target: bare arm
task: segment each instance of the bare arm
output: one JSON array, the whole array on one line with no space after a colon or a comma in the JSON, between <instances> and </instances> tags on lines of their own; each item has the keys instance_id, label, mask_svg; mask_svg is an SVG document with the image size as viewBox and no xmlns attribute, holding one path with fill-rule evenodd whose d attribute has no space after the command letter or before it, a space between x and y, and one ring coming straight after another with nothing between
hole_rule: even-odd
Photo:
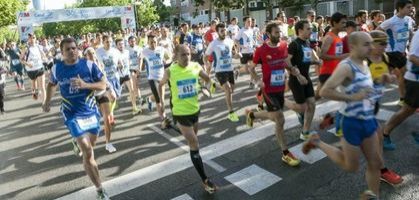
<instances>
[{"instance_id":1,"label":"bare arm","mask_svg":"<svg viewBox=\"0 0 419 200\"><path fill-rule=\"evenodd\" d=\"M411 55L410 54L409 59L412 63L413 64L416 66L419 66L419 57L415 55Z\"/></svg>"},{"instance_id":2,"label":"bare arm","mask_svg":"<svg viewBox=\"0 0 419 200\"><path fill-rule=\"evenodd\" d=\"M359 92L352 95L348 95L342 92L338 92L337 90L338 86L342 85L345 80L349 80L353 79L353 75L349 65L347 64L340 64L329 79L326 82L320 91L320 96L321 96L327 99L339 101L356 101L364 99L367 96L371 89L366 88L359 91Z\"/></svg>"},{"instance_id":3,"label":"bare arm","mask_svg":"<svg viewBox=\"0 0 419 200\"><path fill-rule=\"evenodd\" d=\"M343 54L338 56L334 55L328 55L327 52L331 46L333 42L333 38L328 35L324 38L323 44L321 48L320 58L324 60L334 60L338 59L341 60L347 57L348 57L349 54Z\"/></svg>"},{"instance_id":4,"label":"bare arm","mask_svg":"<svg viewBox=\"0 0 419 200\"><path fill-rule=\"evenodd\" d=\"M54 95L57 87L58 86L51 83L48 83L46 89L46 96L45 100L42 104L42 108L44 112L49 112L50 110L50 104L52 96L54 96Z\"/></svg>"}]
</instances>

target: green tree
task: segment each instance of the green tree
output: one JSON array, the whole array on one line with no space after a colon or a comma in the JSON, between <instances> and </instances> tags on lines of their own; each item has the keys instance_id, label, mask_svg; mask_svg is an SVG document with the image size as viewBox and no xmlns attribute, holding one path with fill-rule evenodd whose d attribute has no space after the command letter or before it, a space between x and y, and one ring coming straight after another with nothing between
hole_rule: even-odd
<instances>
[{"instance_id":1,"label":"green tree","mask_svg":"<svg viewBox=\"0 0 419 200\"><path fill-rule=\"evenodd\" d=\"M154 5L156 8L158 16L160 16L160 20L158 21L168 21L170 20L170 16L174 13L174 8L170 7L165 5L162 0L154 0Z\"/></svg>"},{"instance_id":2,"label":"green tree","mask_svg":"<svg viewBox=\"0 0 419 200\"><path fill-rule=\"evenodd\" d=\"M8 26L9 25L16 24L16 14L18 11L22 11L25 10L26 4L27 6L29 2L25 0L26 1L16 0L1 0L0 3L0 27Z\"/></svg>"},{"instance_id":3,"label":"green tree","mask_svg":"<svg viewBox=\"0 0 419 200\"><path fill-rule=\"evenodd\" d=\"M154 5L153 0L142 0L140 4L139 2L135 4L136 15L137 17L136 21L138 25L143 26L148 26L153 24L159 21L160 17L157 12L157 7Z\"/></svg>"}]
</instances>

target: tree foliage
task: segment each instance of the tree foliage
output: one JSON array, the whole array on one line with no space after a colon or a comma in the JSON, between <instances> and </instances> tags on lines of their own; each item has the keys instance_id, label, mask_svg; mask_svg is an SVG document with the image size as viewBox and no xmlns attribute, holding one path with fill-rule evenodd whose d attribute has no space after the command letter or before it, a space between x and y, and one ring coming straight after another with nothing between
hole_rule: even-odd
<instances>
[{"instance_id":1,"label":"tree foliage","mask_svg":"<svg viewBox=\"0 0 419 200\"><path fill-rule=\"evenodd\" d=\"M170 16L173 14L175 9L171 7L165 5L162 0L154 0L154 6L156 7L157 13L160 18L159 22L160 21L163 22L168 21L170 20Z\"/></svg>"},{"instance_id":2,"label":"tree foliage","mask_svg":"<svg viewBox=\"0 0 419 200\"><path fill-rule=\"evenodd\" d=\"M157 9L153 2L153 0L142 0L140 4L139 2L136 6L137 24L139 24L141 26L148 26L153 24L159 21L160 17L157 13Z\"/></svg>"},{"instance_id":3,"label":"tree foliage","mask_svg":"<svg viewBox=\"0 0 419 200\"><path fill-rule=\"evenodd\" d=\"M8 26L9 25L16 24L16 15L18 11L26 10L25 9L29 2L28 1L16 0L1 0L0 3L0 27Z\"/></svg>"}]
</instances>

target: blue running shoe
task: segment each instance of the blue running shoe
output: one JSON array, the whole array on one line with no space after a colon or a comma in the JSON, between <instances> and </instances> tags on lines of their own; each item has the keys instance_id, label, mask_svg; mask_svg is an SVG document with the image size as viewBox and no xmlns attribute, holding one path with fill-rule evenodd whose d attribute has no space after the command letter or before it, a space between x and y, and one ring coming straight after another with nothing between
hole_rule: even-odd
<instances>
[{"instance_id":1,"label":"blue running shoe","mask_svg":"<svg viewBox=\"0 0 419 200\"><path fill-rule=\"evenodd\" d=\"M391 137L384 137L383 142L383 149L386 150L395 150L396 147L394 143L393 144L390 138Z\"/></svg>"}]
</instances>

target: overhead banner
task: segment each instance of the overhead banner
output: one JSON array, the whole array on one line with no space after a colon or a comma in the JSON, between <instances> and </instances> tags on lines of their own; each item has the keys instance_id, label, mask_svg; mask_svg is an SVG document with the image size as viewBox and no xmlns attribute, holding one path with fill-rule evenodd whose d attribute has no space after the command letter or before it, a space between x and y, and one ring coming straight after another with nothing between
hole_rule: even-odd
<instances>
[{"instance_id":1,"label":"overhead banner","mask_svg":"<svg viewBox=\"0 0 419 200\"><path fill-rule=\"evenodd\" d=\"M46 23L68 21L87 20L94 19L113 18L117 17L121 18L121 25L123 29L129 28L130 29L134 29L136 28L134 8L130 6L119 6L117 7L101 7L79 8L68 9L46 10L22 11L17 13L17 22L20 34L21 40L26 41L28 33L33 33L33 25Z\"/></svg>"},{"instance_id":2,"label":"overhead banner","mask_svg":"<svg viewBox=\"0 0 419 200\"><path fill-rule=\"evenodd\" d=\"M126 17L135 18L134 9L130 6L121 6L119 7L102 7L80 8L68 9L46 10L39 10L24 12L18 12L17 17L17 21L18 25L34 24L38 24L54 22L67 21L85 20L94 19L111 18L118 17Z\"/></svg>"},{"instance_id":3,"label":"overhead banner","mask_svg":"<svg viewBox=\"0 0 419 200\"><path fill-rule=\"evenodd\" d=\"M28 37L28 34L34 34L34 30L32 25L25 25L21 26L18 26L18 29L21 41L24 40L22 41L27 41Z\"/></svg>"},{"instance_id":4,"label":"overhead banner","mask_svg":"<svg viewBox=\"0 0 419 200\"><path fill-rule=\"evenodd\" d=\"M135 18L129 17L121 17L121 25L122 29L135 29Z\"/></svg>"}]
</instances>

